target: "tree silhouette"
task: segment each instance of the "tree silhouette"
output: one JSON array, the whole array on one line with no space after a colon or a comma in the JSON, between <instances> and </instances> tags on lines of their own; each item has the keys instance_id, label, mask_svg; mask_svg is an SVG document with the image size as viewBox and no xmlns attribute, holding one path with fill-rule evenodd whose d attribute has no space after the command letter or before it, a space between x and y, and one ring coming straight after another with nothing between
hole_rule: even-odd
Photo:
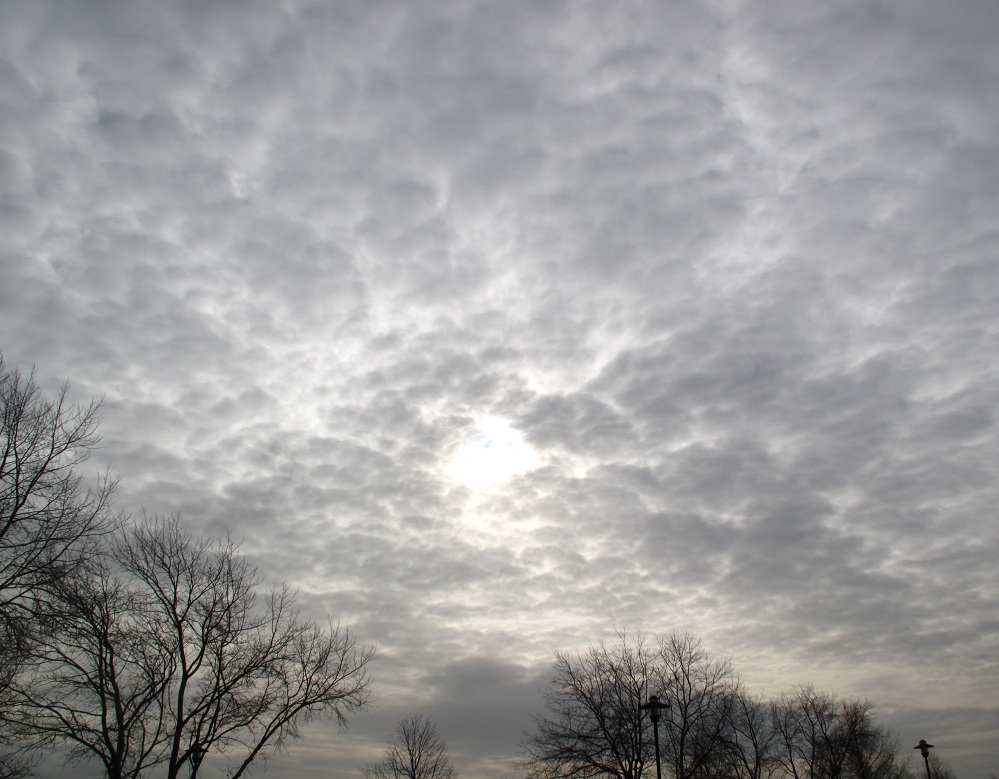
<instances>
[{"instance_id":1,"label":"tree silhouette","mask_svg":"<svg viewBox=\"0 0 999 779\"><path fill-rule=\"evenodd\" d=\"M54 399L44 397L32 373L26 375L15 369L7 369L0 354L0 724L4 752L0 757L0 777L8 779L29 773L33 740L23 741L17 732L9 728L5 714L13 704L11 691L23 669L32 643L46 636L51 627L44 618L53 593L94 555L100 539L122 523L122 517L112 512L111 499L116 483L106 472L89 485L79 470L98 443L99 401L83 406L69 403L69 386L64 383Z\"/></svg>"},{"instance_id":2,"label":"tree silhouette","mask_svg":"<svg viewBox=\"0 0 999 779\"><path fill-rule=\"evenodd\" d=\"M530 776L548 779L586 779L603 776L619 779L640 779L644 763L654 759L648 740L643 735L643 724L639 708L647 696L654 654L642 635L633 638L622 633L612 645L601 642L576 655L557 651L552 672L544 689L545 711L534 717L535 730L524 741L524 766Z\"/></svg>"},{"instance_id":3,"label":"tree silhouette","mask_svg":"<svg viewBox=\"0 0 999 779\"><path fill-rule=\"evenodd\" d=\"M32 649L32 678L17 687L17 725L26 736L41 736L67 744L71 760L99 759L110 779L135 779L153 765L163 765L167 779L176 779L186 765L194 769L203 750L231 757L230 777L240 777L252 762L297 735L299 726L313 716L329 715L345 726L348 713L367 707L369 684L367 667L374 650L359 647L347 629L335 623L324 626L299 618L294 593L282 586L259 599L260 576L232 542L209 542L187 533L173 517L147 519L121 534L106 555L60 587L50 617L59 629Z\"/></svg>"},{"instance_id":4,"label":"tree silhouette","mask_svg":"<svg viewBox=\"0 0 999 779\"><path fill-rule=\"evenodd\" d=\"M631 636L621 633L613 644L597 643L581 654L556 653L553 670L544 689L545 710L534 718L535 730L525 738L523 765L531 779L640 779L655 760L649 722L640 718L641 705L652 693L671 705L658 724L664 771L674 779L906 779L906 763L898 755L897 737L874 721L870 703L834 698L805 685L773 702L748 696L727 659L714 658L689 633L675 632L651 640L642 635Z\"/></svg>"},{"instance_id":5,"label":"tree silhouette","mask_svg":"<svg viewBox=\"0 0 999 779\"><path fill-rule=\"evenodd\" d=\"M400 721L386 749L383 759L364 768L363 772L366 779L456 779L458 775L454 768L445 743L432 721L424 715L415 714Z\"/></svg>"}]
</instances>

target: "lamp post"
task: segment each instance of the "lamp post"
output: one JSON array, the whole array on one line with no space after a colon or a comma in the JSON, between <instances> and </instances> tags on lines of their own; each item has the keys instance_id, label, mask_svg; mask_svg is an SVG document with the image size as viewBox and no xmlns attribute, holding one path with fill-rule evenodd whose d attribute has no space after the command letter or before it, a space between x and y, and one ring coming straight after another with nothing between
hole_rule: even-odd
<instances>
[{"instance_id":1,"label":"lamp post","mask_svg":"<svg viewBox=\"0 0 999 779\"><path fill-rule=\"evenodd\" d=\"M927 779L932 779L930 766L928 758L929 754L929 749L933 748L934 745L927 743L924 739L920 739L917 745L912 749L919 749L924 761L926 769Z\"/></svg>"},{"instance_id":2,"label":"lamp post","mask_svg":"<svg viewBox=\"0 0 999 779\"><path fill-rule=\"evenodd\" d=\"M656 779L662 779L658 730L658 726L663 711L670 709L670 703L667 701L661 701L658 695L652 695L647 702L639 707L641 711L648 711L653 727L656 765Z\"/></svg>"},{"instance_id":3,"label":"lamp post","mask_svg":"<svg viewBox=\"0 0 999 779\"><path fill-rule=\"evenodd\" d=\"M195 740L191 745L188 751L188 756L191 763L191 779L196 779L198 770L208 750L202 746L199 740Z\"/></svg>"}]
</instances>

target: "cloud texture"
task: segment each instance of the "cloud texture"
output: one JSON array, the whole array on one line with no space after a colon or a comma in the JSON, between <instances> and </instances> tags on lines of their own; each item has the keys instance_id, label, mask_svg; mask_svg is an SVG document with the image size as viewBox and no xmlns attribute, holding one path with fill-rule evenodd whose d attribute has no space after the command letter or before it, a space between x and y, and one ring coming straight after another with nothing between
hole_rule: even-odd
<instances>
[{"instance_id":1,"label":"cloud texture","mask_svg":"<svg viewBox=\"0 0 999 779\"><path fill-rule=\"evenodd\" d=\"M375 681L383 704L342 738L323 731L281 762L283 777L330 765L344 778L377 754L397 719L418 709L434 717L467 776L507 777L553 647L577 650L615 630L689 630L732 659L750 687L774 695L800 681L874 701L906 739L930 738L964 779L985 775L999 728L994 692L999 682L998 492L999 326L999 9L992 2L627 2L57 2L10 0L0 10L0 343L10 364L35 365L49 387L68 377L78 397L105 396L103 461L123 477L119 502L132 511L177 512L208 534L233 532L269 577L303 587L308 608L340 615L381 653Z\"/></svg>"}]
</instances>

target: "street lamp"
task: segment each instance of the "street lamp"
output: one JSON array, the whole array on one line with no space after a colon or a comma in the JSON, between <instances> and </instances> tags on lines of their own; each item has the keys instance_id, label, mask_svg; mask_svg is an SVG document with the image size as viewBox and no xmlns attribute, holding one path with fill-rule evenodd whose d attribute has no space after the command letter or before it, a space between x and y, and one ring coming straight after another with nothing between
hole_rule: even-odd
<instances>
[{"instance_id":1,"label":"street lamp","mask_svg":"<svg viewBox=\"0 0 999 779\"><path fill-rule=\"evenodd\" d=\"M656 775L657 779L662 779L659 743L658 730L658 724L662 716L662 712L670 708L670 703L667 701L661 701L657 695L652 695L647 702L639 707L641 711L648 711L653 727L656 764Z\"/></svg>"},{"instance_id":2,"label":"street lamp","mask_svg":"<svg viewBox=\"0 0 999 779\"><path fill-rule=\"evenodd\" d=\"M202 746L199 740L195 740L191 745L188 751L188 756L191 763L191 779L196 779L198 770L208 750Z\"/></svg>"},{"instance_id":3,"label":"street lamp","mask_svg":"<svg viewBox=\"0 0 999 779\"><path fill-rule=\"evenodd\" d=\"M917 745L912 749L919 749L924 761L926 769L927 779L932 779L930 767L928 758L929 754L929 749L933 748L934 745L927 743L924 739L920 739Z\"/></svg>"}]
</instances>

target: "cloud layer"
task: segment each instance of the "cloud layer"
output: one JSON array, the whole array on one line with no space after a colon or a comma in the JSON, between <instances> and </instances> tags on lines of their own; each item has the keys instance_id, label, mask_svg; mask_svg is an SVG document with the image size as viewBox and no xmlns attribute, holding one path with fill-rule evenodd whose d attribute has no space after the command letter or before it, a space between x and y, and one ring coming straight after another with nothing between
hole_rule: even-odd
<instances>
[{"instance_id":1,"label":"cloud layer","mask_svg":"<svg viewBox=\"0 0 999 779\"><path fill-rule=\"evenodd\" d=\"M380 708L334 744L344 777L375 756L398 718L418 709L433 715L467 775L506 777L553 648L577 649L615 630L690 630L733 659L749 685L772 695L801 681L875 701L909 739L930 738L961 775L981 775L996 732L999 641L996 554L999 263L995 216L999 211L999 13L990 2L849 3L830 8L787 2L556 3L450 2L53 3L8 1L0 12L0 349L51 386L69 377L79 398L105 397L103 461L123 477L119 501L131 511L178 512L207 533L234 532L268 577L301 586L309 609L342 615L363 639L378 643ZM282 763L282 776L330 761L329 754L311 740Z\"/></svg>"}]
</instances>

